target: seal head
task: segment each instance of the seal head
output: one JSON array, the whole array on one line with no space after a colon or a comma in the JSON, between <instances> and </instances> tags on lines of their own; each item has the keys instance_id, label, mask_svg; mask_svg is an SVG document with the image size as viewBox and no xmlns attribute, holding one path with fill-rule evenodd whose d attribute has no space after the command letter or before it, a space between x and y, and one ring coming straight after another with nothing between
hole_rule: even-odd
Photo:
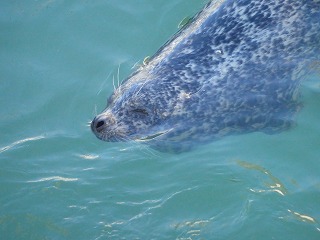
<instances>
[{"instance_id":1,"label":"seal head","mask_svg":"<svg viewBox=\"0 0 320 240\"><path fill-rule=\"evenodd\" d=\"M91 129L99 139L106 141L122 141L133 140L143 142L152 145L162 141L168 141L167 137L174 132L185 132L188 127L188 123L184 120L186 116L185 107L191 97L189 93L177 91L171 84L167 84L158 80L149 81L147 80L144 82L127 83L124 87L120 87L109 99L108 107L102 113L95 117L91 124ZM178 141L178 138L170 140Z\"/></svg>"}]
</instances>

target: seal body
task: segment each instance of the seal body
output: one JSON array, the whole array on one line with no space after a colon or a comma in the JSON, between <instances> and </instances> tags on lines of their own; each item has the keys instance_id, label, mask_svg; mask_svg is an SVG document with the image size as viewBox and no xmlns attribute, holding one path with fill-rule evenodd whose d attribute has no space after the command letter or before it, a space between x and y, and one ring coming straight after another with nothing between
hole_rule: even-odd
<instances>
[{"instance_id":1,"label":"seal body","mask_svg":"<svg viewBox=\"0 0 320 240\"><path fill-rule=\"evenodd\" d=\"M214 1L209 2L200 13L195 16L189 24L182 29L157 52L146 65L141 67L124 81L109 99L107 108L92 121L91 126L93 132L100 139L106 141L140 141L165 152L169 149L177 151L188 149L198 143L211 141L226 135L259 131L270 133L277 132L291 127L293 114L300 108L298 87L306 72L307 66L318 59L320 55L320 0L226 0L221 3Z\"/></svg>"}]
</instances>

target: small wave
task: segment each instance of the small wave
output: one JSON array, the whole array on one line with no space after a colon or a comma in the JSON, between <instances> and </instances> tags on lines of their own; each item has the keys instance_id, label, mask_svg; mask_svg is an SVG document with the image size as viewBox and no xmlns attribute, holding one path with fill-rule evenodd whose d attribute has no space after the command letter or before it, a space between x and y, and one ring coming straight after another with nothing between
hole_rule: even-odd
<instances>
[{"instance_id":1,"label":"small wave","mask_svg":"<svg viewBox=\"0 0 320 240\"><path fill-rule=\"evenodd\" d=\"M293 211L288 209L288 212L292 214L293 214L294 217L303 222L313 223L317 223L317 222L313 217L303 214Z\"/></svg>"},{"instance_id":2,"label":"small wave","mask_svg":"<svg viewBox=\"0 0 320 240\"><path fill-rule=\"evenodd\" d=\"M9 145L4 147L0 148L0 153L7 151L18 145L22 144L26 142L39 140L45 138L44 136L40 135L41 136L32 137L16 141Z\"/></svg>"},{"instance_id":3,"label":"small wave","mask_svg":"<svg viewBox=\"0 0 320 240\"><path fill-rule=\"evenodd\" d=\"M42 179L27 181L30 183L40 182L49 181L61 181L68 182L77 181L80 179L76 178L66 178L58 176L52 176L54 177L40 178Z\"/></svg>"},{"instance_id":4,"label":"small wave","mask_svg":"<svg viewBox=\"0 0 320 240\"><path fill-rule=\"evenodd\" d=\"M99 158L99 155L95 155L85 154L81 154L83 155L78 155L79 157L87 160L93 160Z\"/></svg>"},{"instance_id":5,"label":"small wave","mask_svg":"<svg viewBox=\"0 0 320 240\"><path fill-rule=\"evenodd\" d=\"M190 191L199 187L197 186L193 187L191 187L177 191L171 194L165 198L157 200L154 200L144 201L144 203L148 203L153 202L151 203L156 203L156 205L149 207L144 211L140 213L139 214L134 216L127 221L130 222L137 219L147 215L151 215L151 211L158 208L162 207L165 204L170 200L176 196L187 191ZM118 203L119 205L119 202Z\"/></svg>"}]
</instances>

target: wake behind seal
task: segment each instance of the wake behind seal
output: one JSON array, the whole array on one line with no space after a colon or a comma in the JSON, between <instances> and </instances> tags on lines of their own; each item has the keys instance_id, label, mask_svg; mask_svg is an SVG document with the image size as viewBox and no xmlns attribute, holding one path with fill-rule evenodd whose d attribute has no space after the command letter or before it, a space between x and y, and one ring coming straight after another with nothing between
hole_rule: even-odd
<instances>
[{"instance_id":1,"label":"wake behind seal","mask_svg":"<svg viewBox=\"0 0 320 240\"><path fill-rule=\"evenodd\" d=\"M196 16L171 39L149 60L147 65L140 68L125 80L112 95L105 110L94 118L91 124L91 129L98 138L105 141L138 141L163 151L181 151L192 148L197 143L208 142L229 135L259 131L271 133L287 129L292 125L293 117L300 107L299 96L299 86L305 75L307 67L320 56L320 0L225 0L219 6L215 1L211 1Z\"/></svg>"}]
</instances>

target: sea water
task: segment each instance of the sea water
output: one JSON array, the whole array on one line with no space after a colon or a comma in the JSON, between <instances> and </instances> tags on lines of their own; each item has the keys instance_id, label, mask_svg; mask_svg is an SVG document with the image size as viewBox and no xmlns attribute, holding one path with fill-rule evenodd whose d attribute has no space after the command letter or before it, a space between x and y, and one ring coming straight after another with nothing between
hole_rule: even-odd
<instances>
[{"instance_id":1,"label":"sea water","mask_svg":"<svg viewBox=\"0 0 320 240\"><path fill-rule=\"evenodd\" d=\"M182 154L161 153L143 146L130 143L110 143L99 141L91 132L88 124L95 114L102 111L115 85L131 73L134 67L142 63L144 58L151 55L176 32L180 21L193 15L203 7L206 1L162 0L153 1L143 0L128 1L124 0L93 1L83 0L31 0L27 1L3 0L0 4L0 162L0 239L6 240L17 239L35 240L40 239L191 239L267 239L320 239L320 74L313 74L301 87L303 107L296 117L296 126L288 131L272 135L257 133L228 137Z\"/></svg>"}]
</instances>

